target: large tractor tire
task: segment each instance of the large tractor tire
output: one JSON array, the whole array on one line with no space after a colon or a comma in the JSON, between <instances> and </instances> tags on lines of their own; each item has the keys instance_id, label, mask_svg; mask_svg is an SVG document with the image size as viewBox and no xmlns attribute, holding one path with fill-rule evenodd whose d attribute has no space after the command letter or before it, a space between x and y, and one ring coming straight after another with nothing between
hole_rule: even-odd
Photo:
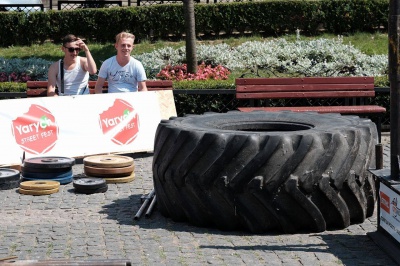
<instances>
[{"instance_id":1,"label":"large tractor tire","mask_svg":"<svg viewBox=\"0 0 400 266\"><path fill-rule=\"evenodd\" d=\"M161 121L156 132L153 163L153 176L158 206L162 214L178 222L186 221L194 225L204 227L216 227L222 230L247 230L253 232L279 231L284 233L305 232L320 232L328 230L345 228L351 224L360 223L373 214L376 198L374 177L366 170L375 166L375 146L378 138L375 124L369 120L353 116L342 116L338 114L330 114L283 112L257 112L245 113L233 111L224 114L210 113L174 118Z\"/></svg>"}]
</instances>

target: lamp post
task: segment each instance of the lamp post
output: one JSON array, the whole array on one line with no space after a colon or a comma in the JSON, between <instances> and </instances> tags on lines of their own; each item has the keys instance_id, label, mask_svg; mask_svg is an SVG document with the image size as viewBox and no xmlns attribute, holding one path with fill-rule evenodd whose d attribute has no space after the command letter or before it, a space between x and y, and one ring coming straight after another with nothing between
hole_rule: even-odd
<instances>
[{"instance_id":1,"label":"lamp post","mask_svg":"<svg viewBox=\"0 0 400 266\"><path fill-rule=\"evenodd\" d=\"M390 137L391 141L390 146L390 158L391 180L399 180L399 160L400 154L399 129L400 123L399 119L400 109L400 70L399 66L400 60L400 50L399 46L400 30L400 0L390 0L389 7L388 35L389 39L389 47L388 51L389 59L389 69L390 91L390 129L391 127Z\"/></svg>"}]
</instances>

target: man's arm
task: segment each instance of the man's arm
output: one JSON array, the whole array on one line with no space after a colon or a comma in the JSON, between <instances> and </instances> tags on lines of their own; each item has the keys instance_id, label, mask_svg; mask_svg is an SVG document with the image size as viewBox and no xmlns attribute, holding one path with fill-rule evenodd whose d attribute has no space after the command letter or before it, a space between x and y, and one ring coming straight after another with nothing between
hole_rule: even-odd
<instances>
[{"instance_id":1,"label":"man's arm","mask_svg":"<svg viewBox=\"0 0 400 266\"><path fill-rule=\"evenodd\" d=\"M83 65L83 69L87 71L92 75L97 73L97 67L95 62L89 50L88 50L84 52L86 53L86 59L85 57L81 57L81 65Z\"/></svg>"},{"instance_id":2,"label":"man's arm","mask_svg":"<svg viewBox=\"0 0 400 266\"><path fill-rule=\"evenodd\" d=\"M98 77L97 82L96 80L95 90L95 94L99 94L102 93L104 83L106 79L104 78Z\"/></svg>"},{"instance_id":3,"label":"man's arm","mask_svg":"<svg viewBox=\"0 0 400 266\"><path fill-rule=\"evenodd\" d=\"M58 96L55 91L56 89L56 80L58 72L58 66L59 62L57 61L50 66L48 72L48 81L47 92L47 96Z\"/></svg>"},{"instance_id":4,"label":"man's arm","mask_svg":"<svg viewBox=\"0 0 400 266\"><path fill-rule=\"evenodd\" d=\"M97 67L95 62L87 45L80 39L78 39L78 44L81 49L85 52L86 58L87 59L84 59L83 67L84 65L84 70L88 71L92 75L97 73ZM81 63L82 65L82 62Z\"/></svg>"},{"instance_id":5,"label":"man's arm","mask_svg":"<svg viewBox=\"0 0 400 266\"><path fill-rule=\"evenodd\" d=\"M138 91L147 91L146 81L145 83L145 81L140 81L142 82L138 82Z\"/></svg>"}]
</instances>

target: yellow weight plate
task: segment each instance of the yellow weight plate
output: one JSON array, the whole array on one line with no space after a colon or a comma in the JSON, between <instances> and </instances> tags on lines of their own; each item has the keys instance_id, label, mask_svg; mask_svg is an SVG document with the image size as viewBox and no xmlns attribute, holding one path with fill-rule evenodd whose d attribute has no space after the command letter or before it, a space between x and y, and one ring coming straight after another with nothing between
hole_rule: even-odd
<instances>
[{"instance_id":1,"label":"yellow weight plate","mask_svg":"<svg viewBox=\"0 0 400 266\"><path fill-rule=\"evenodd\" d=\"M55 193L59 191L59 190L58 186L57 188L51 189L35 190L19 188L19 192L20 194L31 195L47 195Z\"/></svg>"},{"instance_id":2,"label":"yellow weight plate","mask_svg":"<svg viewBox=\"0 0 400 266\"><path fill-rule=\"evenodd\" d=\"M132 182L135 178L135 176L127 176L129 177L113 178L103 178L105 179L107 184L114 183L125 183Z\"/></svg>"},{"instance_id":3,"label":"yellow weight plate","mask_svg":"<svg viewBox=\"0 0 400 266\"><path fill-rule=\"evenodd\" d=\"M104 179L108 185L109 182L110 183L125 183L132 182L135 178L135 173L133 173L130 175L125 177L111 178L104 178Z\"/></svg>"},{"instance_id":4,"label":"yellow weight plate","mask_svg":"<svg viewBox=\"0 0 400 266\"><path fill-rule=\"evenodd\" d=\"M84 173L87 175L98 177L104 177L108 178L119 177L124 177L130 175L134 170L134 166L132 163L132 165L124 167L106 168L102 168L84 165Z\"/></svg>"},{"instance_id":5,"label":"yellow weight plate","mask_svg":"<svg viewBox=\"0 0 400 266\"><path fill-rule=\"evenodd\" d=\"M31 181L25 181L20 183L20 188L27 190L47 190L52 189L59 188L60 184L61 183L57 181L45 180L35 180Z\"/></svg>"},{"instance_id":6,"label":"yellow weight plate","mask_svg":"<svg viewBox=\"0 0 400 266\"><path fill-rule=\"evenodd\" d=\"M84 165L101 168L127 167L132 165L134 162L133 158L127 156L115 155L100 155L96 156L92 156L86 157L83 160Z\"/></svg>"}]
</instances>

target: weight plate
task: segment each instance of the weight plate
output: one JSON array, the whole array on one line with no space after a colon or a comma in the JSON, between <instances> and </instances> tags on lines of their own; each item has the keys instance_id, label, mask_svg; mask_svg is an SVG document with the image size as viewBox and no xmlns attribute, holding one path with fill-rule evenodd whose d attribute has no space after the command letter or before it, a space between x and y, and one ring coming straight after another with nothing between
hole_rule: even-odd
<instances>
[{"instance_id":1,"label":"weight plate","mask_svg":"<svg viewBox=\"0 0 400 266\"><path fill-rule=\"evenodd\" d=\"M45 179L57 179L67 177L72 175L73 174L72 170L70 170L66 172L52 173L51 172L45 173L26 172L21 172L21 175L25 177L26 178Z\"/></svg>"},{"instance_id":2,"label":"weight plate","mask_svg":"<svg viewBox=\"0 0 400 266\"><path fill-rule=\"evenodd\" d=\"M73 180L73 184L74 188L79 189L92 189L92 190L101 188L107 186L107 185L104 179L91 177L92 178L83 178L75 179Z\"/></svg>"},{"instance_id":3,"label":"weight plate","mask_svg":"<svg viewBox=\"0 0 400 266\"><path fill-rule=\"evenodd\" d=\"M61 185L67 184L73 181L73 175L69 176L61 178L57 178L47 179L48 180L56 181L60 182ZM40 180L42 179L34 178L30 178L22 176L24 182L25 181L31 181Z\"/></svg>"},{"instance_id":4,"label":"weight plate","mask_svg":"<svg viewBox=\"0 0 400 266\"><path fill-rule=\"evenodd\" d=\"M25 181L20 183L20 188L30 190L46 190L50 189L59 188L60 184L60 182L56 181L41 180L38 180L34 181Z\"/></svg>"},{"instance_id":5,"label":"weight plate","mask_svg":"<svg viewBox=\"0 0 400 266\"><path fill-rule=\"evenodd\" d=\"M15 181L20 179L20 173L18 170L7 168L0 168L0 183L4 183L10 181Z\"/></svg>"},{"instance_id":6,"label":"weight plate","mask_svg":"<svg viewBox=\"0 0 400 266\"><path fill-rule=\"evenodd\" d=\"M84 165L95 167L104 168L114 168L127 167L133 164L134 162L133 158L127 156L113 155L100 155L96 156L92 156L86 157L83 160Z\"/></svg>"},{"instance_id":7,"label":"weight plate","mask_svg":"<svg viewBox=\"0 0 400 266\"><path fill-rule=\"evenodd\" d=\"M11 189L18 188L20 183L20 180L15 180L17 181L8 181L4 183L0 183L0 190L7 190Z\"/></svg>"},{"instance_id":8,"label":"weight plate","mask_svg":"<svg viewBox=\"0 0 400 266\"><path fill-rule=\"evenodd\" d=\"M107 191L108 189L107 183L106 186L95 189L87 189L79 188L75 188L75 192L78 193L86 194L103 193Z\"/></svg>"},{"instance_id":9,"label":"weight plate","mask_svg":"<svg viewBox=\"0 0 400 266\"><path fill-rule=\"evenodd\" d=\"M25 167L34 168L61 168L72 167L75 163L75 159L73 158L67 157L47 156L48 157L43 157L29 158L24 160L24 165Z\"/></svg>"},{"instance_id":10,"label":"weight plate","mask_svg":"<svg viewBox=\"0 0 400 266\"><path fill-rule=\"evenodd\" d=\"M86 175L97 177L123 177L131 174L134 170L134 166L133 164L131 165L126 167L114 168L101 168L84 165L84 171Z\"/></svg>"},{"instance_id":11,"label":"weight plate","mask_svg":"<svg viewBox=\"0 0 400 266\"><path fill-rule=\"evenodd\" d=\"M130 175L125 177L113 178L104 178L104 180L105 180L107 184L112 183L125 183L132 182L135 178L135 173L133 173Z\"/></svg>"},{"instance_id":12,"label":"weight plate","mask_svg":"<svg viewBox=\"0 0 400 266\"><path fill-rule=\"evenodd\" d=\"M34 190L19 188L19 192L20 194L31 195L47 195L55 193L59 191L59 187L52 189Z\"/></svg>"},{"instance_id":13,"label":"weight plate","mask_svg":"<svg viewBox=\"0 0 400 266\"><path fill-rule=\"evenodd\" d=\"M36 168L28 167L23 164L21 166L21 173L25 172L36 173L57 173L70 171L72 170L72 166L65 167L59 168Z\"/></svg>"}]
</instances>

